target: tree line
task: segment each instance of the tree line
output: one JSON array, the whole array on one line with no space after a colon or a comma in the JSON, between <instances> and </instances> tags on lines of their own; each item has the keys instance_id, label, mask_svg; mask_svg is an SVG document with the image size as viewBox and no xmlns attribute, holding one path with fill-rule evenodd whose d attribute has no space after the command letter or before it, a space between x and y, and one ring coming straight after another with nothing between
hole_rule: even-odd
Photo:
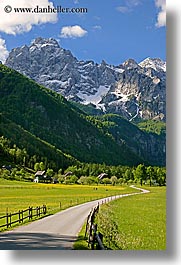
<instances>
[{"instance_id":1,"label":"tree line","mask_svg":"<svg viewBox=\"0 0 181 265\"><path fill-rule=\"evenodd\" d=\"M37 142L33 142L33 144L31 140L29 146L31 147L28 149L32 149L31 146L34 146L34 150L36 151L37 148L37 152L34 152L32 150L28 150L25 148L21 148L15 144L13 144L10 140L3 136L1 136L0 139L0 158L1 156L0 164L2 167L2 162L5 163L2 161L8 161L16 165L27 167L34 170L35 164L38 163L42 162L45 166L45 168L51 168L55 171L59 171L58 170L61 165L63 169L65 169L71 164L74 162L72 158L67 156L67 157L60 153L60 151L55 148L54 149L46 147L46 144L40 153L40 151L39 151L42 147L43 146L37 146ZM43 155L42 153L44 153L44 157Z\"/></svg>"},{"instance_id":2,"label":"tree line","mask_svg":"<svg viewBox=\"0 0 181 265\"><path fill-rule=\"evenodd\" d=\"M76 182L82 184L91 184L100 182L104 184L111 184L113 185L126 183L127 184L136 183L140 184L159 185L159 186L166 185L166 167L151 166L147 166L140 164L134 167L124 166L110 166L103 164L98 164L82 163L82 164L71 166L67 168L65 172L71 172L70 176L66 177L66 181L60 169L58 176L61 182L65 181L65 182L74 183ZM100 180L99 177L101 173L105 173L105 177Z\"/></svg>"},{"instance_id":3,"label":"tree line","mask_svg":"<svg viewBox=\"0 0 181 265\"><path fill-rule=\"evenodd\" d=\"M58 182L66 184L76 184L76 183L89 185L94 184L102 183L106 185L110 184L114 185L127 183L125 184L137 183L142 184L146 183L150 185L160 185L158 186L166 185L166 167L150 166L145 166L144 164L140 164L134 167L126 166L112 166L104 164L88 163L80 163L80 162L75 165L68 166L67 168L60 168L59 170L51 163L49 163L47 158L41 161L40 158L35 155L29 156L26 149L21 149L15 145L11 146L10 141L2 136L0 139L0 156L6 156L15 165L19 165L27 168L32 169L32 171L28 178L29 180L33 180L33 172L40 170L46 170L46 174L53 179L56 179ZM14 168L11 172L4 172L3 174L5 178L14 179L25 179L26 172L22 170L23 169L18 170ZM98 178L101 173L105 173L105 176L102 180ZM70 175L65 175L70 171Z\"/></svg>"}]
</instances>

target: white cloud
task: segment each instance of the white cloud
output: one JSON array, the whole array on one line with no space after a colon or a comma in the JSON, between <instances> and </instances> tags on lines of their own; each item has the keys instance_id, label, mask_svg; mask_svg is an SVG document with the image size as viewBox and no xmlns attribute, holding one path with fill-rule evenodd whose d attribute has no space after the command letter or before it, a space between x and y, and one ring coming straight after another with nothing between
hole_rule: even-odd
<instances>
[{"instance_id":1,"label":"white cloud","mask_svg":"<svg viewBox=\"0 0 181 265\"><path fill-rule=\"evenodd\" d=\"M79 26L77 25L74 26L66 26L61 29L61 33L60 37L65 38L79 38L85 36L87 33L88 32Z\"/></svg>"},{"instance_id":2,"label":"white cloud","mask_svg":"<svg viewBox=\"0 0 181 265\"><path fill-rule=\"evenodd\" d=\"M118 11L122 13L126 13L130 11L130 9L126 6L120 6L116 8L117 10Z\"/></svg>"},{"instance_id":3,"label":"white cloud","mask_svg":"<svg viewBox=\"0 0 181 265\"><path fill-rule=\"evenodd\" d=\"M155 0L155 4L156 6L159 10L159 12L157 18L156 27L161 27L166 26L166 0Z\"/></svg>"},{"instance_id":4,"label":"white cloud","mask_svg":"<svg viewBox=\"0 0 181 265\"><path fill-rule=\"evenodd\" d=\"M48 0L38 0L40 1L34 0L28 1L24 0L20 0L16 1L12 0L1 0L0 3L0 12L1 16L0 21L0 31L5 33L14 35L29 31L32 29L33 25L39 25L41 24L51 22L49 23L54 23L57 21L58 17L56 13L42 13L28 12L20 13L22 12L16 13L13 8L32 8L32 10L37 7L37 5L41 8L48 8L49 5L52 9L53 7L53 3ZM7 6L11 6L12 7L12 11L10 13L6 13L3 9Z\"/></svg>"},{"instance_id":5,"label":"white cloud","mask_svg":"<svg viewBox=\"0 0 181 265\"><path fill-rule=\"evenodd\" d=\"M4 63L6 59L7 58L9 53L6 47L5 40L1 38L0 39L0 61L2 61Z\"/></svg>"},{"instance_id":6,"label":"white cloud","mask_svg":"<svg viewBox=\"0 0 181 265\"><path fill-rule=\"evenodd\" d=\"M92 17L96 20L98 20L98 21L102 19L98 16L97 16Z\"/></svg>"},{"instance_id":7,"label":"white cloud","mask_svg":"<svg viewBox=\"0 0 181 265\"><path fill-rule=\"evenodd\" d=\"M137 6L140 5L142 0L126 0L126 4L131 7Z\"/></svg>"},{"instance_id":8,"label":"white cloud","mask_svg":"<svg viewBox=\"0 0 181 265\"><path fill-rule=\"evenodd\" d=\"M126 0L124 5L120 6L117 7L116 10L122 13L126 13L131 12L135 9L134 8L141 4L141 0Z\"/></svg>"},{"instance_id":9,"label":"white cloud","mask_svg":"<svg viewBox=\"0 0 181 265\"><path fill-rule=\"evenodd\" d=\"M96 25L92 27L94 28L92 29L97 30L101 30L103 28L99 25Z\"/></svg>"}]
</instances>

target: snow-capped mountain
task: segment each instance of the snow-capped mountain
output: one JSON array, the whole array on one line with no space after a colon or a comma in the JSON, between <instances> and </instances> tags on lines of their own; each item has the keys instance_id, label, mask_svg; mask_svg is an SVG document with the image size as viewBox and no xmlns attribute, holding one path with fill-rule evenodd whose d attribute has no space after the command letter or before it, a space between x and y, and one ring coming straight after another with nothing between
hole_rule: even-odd
<instances>
[{"instance_id":1,"label":"snow-capped mountain","mask_svg":"<svg viewBox=\"0 0 181 265\"><path fill-rule=\"evenodd\" d=\"M155 71L159 71L166 72L166 62L165 62L158 58L153 58L155 59L150 58L146 58L145 60L138 64L142 67L147 68L151 68L155 70Z\"/></svg>"},{"instance_id":2,"label":"snow-capped mountain","mask_svg":"<svg viewBox=\"0 0 181 265\"><path fill-rule=\"evenodd\" d=\"M70 100L86 104L92 103L97 108L101 109L106 113L116 113L120 114L129 120L133 120L137 117L145 119L165 119L166 83L166 63L157 58L148 58L138 64L132 58L117 66L110 65L103 61L99 64L92 61L80 61L75 58L70 51L62 48L55 39L49 39L37 38L32 42L30 46L25 46L13 49L10 53L5 64L10 67L31 78L37 82L61 94Z\"/></svg>"}]
</instances>

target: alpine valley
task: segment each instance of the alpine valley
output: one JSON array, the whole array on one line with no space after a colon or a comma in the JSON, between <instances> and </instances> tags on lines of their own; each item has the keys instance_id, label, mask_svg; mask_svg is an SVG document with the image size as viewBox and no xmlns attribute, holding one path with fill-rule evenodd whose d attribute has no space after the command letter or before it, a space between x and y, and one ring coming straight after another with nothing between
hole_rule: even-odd
<instances>
[{"instance_id":1,"label":"alpine valley","mask_svg":"<svg viewBox=\"0 0 181 265\"><path fill-rule=\"evenodd\" d=\"M12 49L4 65L0 63L0 154L1 160L10 160L4 148L7 144L11 147L15 145L25 152L33 164L33 157L37 161L42 161L55 170L82 162L112 165L120 165L135 166L141 163L149 165L165 166L165 150L166 142L165 138L166 100L166 63L158 59L147 58L139 64L131 59L117 66L109 65L104 61L100 64L89 61L80 61L75 58L70 51L61 48L56 40L50 39L37 38L30 45Z\"/></svg>"}]
</instances>

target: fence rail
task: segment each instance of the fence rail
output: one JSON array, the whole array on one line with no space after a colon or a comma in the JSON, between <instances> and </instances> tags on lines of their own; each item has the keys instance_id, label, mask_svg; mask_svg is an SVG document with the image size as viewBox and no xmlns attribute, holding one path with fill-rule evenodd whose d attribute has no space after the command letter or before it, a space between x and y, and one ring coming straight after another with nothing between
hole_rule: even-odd
<instances>
[{"instance_id":1,"label":"fence rail","mask_svg":"<svg viewBox=\"0 0 181 265\"><path fill-rule=\"evenodd\" d=\"M97 214L99 210L99 204L94 208L92 209L87 218L86 229L85 234L85 238L88 237L88 246L91 245L91 249L94 250L95 248L99 250L103 250L105 249L103 243L103 235L99 232L97 232L97 224L93 223L95 222L96 213Z\"/></svg>"},{"instance_id":2,"label":"fence rail","mask_svg":"<svg viewBox=\"0 0 181 265\"><path fill-rule=\"evenodd\" d=\"M19 224L24 222L24 220L28 219L29 221L33 219L33 217L40 217L41 215L45 215L47 213L47 209L46 205L42 205L44 206L33 207L35 208L31 207L30 207L24 210L19 210L18 212L14 213L6 213L6 215L0 217L0 220L4 219L5 221L3 225L0 225L0 228L6 227L7 228L11 227L12 224L19 223ZM16 217L18 218L13 218Z\"/></svg>"}]
</instances>

